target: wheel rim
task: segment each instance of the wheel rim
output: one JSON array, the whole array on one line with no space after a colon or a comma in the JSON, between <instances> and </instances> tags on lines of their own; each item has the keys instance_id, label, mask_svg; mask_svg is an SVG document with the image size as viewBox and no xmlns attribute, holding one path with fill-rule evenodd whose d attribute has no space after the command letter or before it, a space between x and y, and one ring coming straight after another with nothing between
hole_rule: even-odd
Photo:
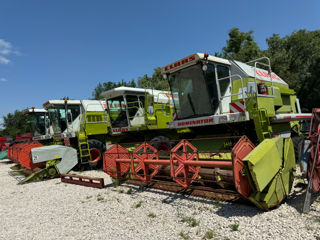
<instances>
[{"instance_id":1,"label":"wheel rim","mask_svg":"<svg viewBox=\"0 0 320 240\"><path fill-rule=\"evenodd\" d=\"M100 160L101 156L101 154L99 150L100 149L94 148L92 148L90 149L91 161L88 162L92 163L96 163Z\"/></svg>"}]
</instances>

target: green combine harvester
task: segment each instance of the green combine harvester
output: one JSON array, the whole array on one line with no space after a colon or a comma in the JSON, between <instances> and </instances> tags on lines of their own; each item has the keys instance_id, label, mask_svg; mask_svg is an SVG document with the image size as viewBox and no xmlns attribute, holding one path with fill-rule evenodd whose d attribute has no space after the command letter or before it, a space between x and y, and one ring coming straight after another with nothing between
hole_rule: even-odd
<instances>
[{"instance_id":1,"label":"green combine harvester","mask_svg":"<svg viewBox=\"0 0 320 240\"><path fill-rule=\"evenodd\" d=\"M168 123L169 128L179 132L179 136L171 139L176 141L165 156L149 142L144 142L135 149L129 149L119 144L115 144L104 153L104 171L115 179L126 178L129 174L132 178L145 182L155 182L166 179L168 183L175 183L182 187L186 192L204 188L208 191L223 193L234 192L253 203L258 207L266 210L277 206L289 195L295 175L296 165L300 163L299 151L303 137L300 130L299 120L311 120L312 113L301 113L299 101L296 97L295 93L284 80L271 71L269 58L261 58L248 63L244 63L233 60L228 60L205 54L196 53L166 66L162 68L163 77L169 81L175 113L174 120ZM188 127L188 131L179 131ZM307 173L307 168L301 170Z\"/></svg>"},{"instance_id":2,"label":"green combine harvester","mask_svg":"<svg viewBox=\"0 0 320 240\"><path fill-rule=\"evenodd\" d=\"M127 142L133 139L139 140L166 139L170 136L174 135L175 130L169 130L166 123L171 121L173 112L172 100L168 92L155 90L124 87L119 87L104 93L108 100L50 100L43 104L49 118L44 121L46 134L51 141L51 146L28 146L29 158L25 158L23 166L27 167L29 173L27 177L21 180L22 183L56 177L68 172L74 168L83 169L100 168L102 165L102 160L103 152L115 142ZM30 121L36 130L41 131L35 121ZM38 140L44 138L44 134L34 137ZM142 130L144 134L140 134Z\"/></svg>"}]
</instances>

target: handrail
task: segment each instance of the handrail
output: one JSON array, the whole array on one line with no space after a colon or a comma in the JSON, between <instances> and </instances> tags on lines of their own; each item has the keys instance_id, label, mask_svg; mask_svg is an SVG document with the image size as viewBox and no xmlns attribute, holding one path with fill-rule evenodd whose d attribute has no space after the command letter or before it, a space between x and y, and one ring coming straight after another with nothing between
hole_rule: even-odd
<instances>
[{"instance_id":1,"label":"handrail","mask_svg":"<svg viewBox=\"0 0 320 240\"><path fill-rule=\"evenodd\" d=\"M229 79L230 90L231 94L229 95L225 95L220 97L219 102L219 106L221 103L222 99L229 97L236 96L240 96L240 94L242 95L242 100L243 98L244 103L246 103L246 99L244 94L243 79L239 74L235 74L233 75L229 75L229 76L217 79L219 81L217 82L227 79ZM232 78L234 77L238 77L239 80L240 78L241 86L241 93L232 94ZM220 110L220 114L222 114L222 107L220 107L219 110ZM219 85L220 87L220 84Z\"/></svg>"},{"instance_id":2,"label":"handrail","mask_svg":"<svg viewBox=\"0 0 320 240\"><path fill-rule=\"evenodd\" d=\"M271 65L270 58L266 57L260 57L262 58L258 58L251 61L247 62L247 64L254 63L254 80L257 87L257 76L256 78L257 65L261 65L267 67L270 78L272 91L272 95L269 95L259 94L257 90L257 96L268 97L275 97L274 94L274 86L273 82L272 75ZM268 63L258 62L261 60L267 60Z\"/></svg>"}]
</instances>

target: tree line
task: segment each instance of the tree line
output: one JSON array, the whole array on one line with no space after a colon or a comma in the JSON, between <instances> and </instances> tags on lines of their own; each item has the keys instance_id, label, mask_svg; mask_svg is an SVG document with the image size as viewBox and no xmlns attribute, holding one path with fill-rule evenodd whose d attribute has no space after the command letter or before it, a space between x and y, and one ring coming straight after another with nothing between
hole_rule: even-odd
<instances>
[{"instance_id":1,"label":"tree line","mask_svg":"<svg viewBox=\"0 0 320 240\"><path fill-rule=\"evenodd\" d=\"M320 30L308 31L304 29L293 32L289 35L282 37L278 34L274 34L270 37L266 39L268 49L262 50L254 40L253 31L242 32L237 28L233 28L228 32L229 37L225 45L220 52L215 52L215 55L224 58L237 60L242 62L246 62L264 56L270 57L271 65L273 71L288 83L291 88L295 90L303 111L310 112L313 107L319 106L320 100ZM133 80L127 82L123 80L116 82L109 81L97 84L92 93L92 99L101 99L100 93L121 86L147 88L151 88L161 90L169 90L168 82L163 78L160 67L154 69L153 75L149 76L146 74L138 78L137 81ZM15 134L19 134L28 131L26 119L22 112L16 110L14 113L10 113L3 118L2 130L0 130L0 136L5 135L15 136Z\"/></svg>"}]
</instances>

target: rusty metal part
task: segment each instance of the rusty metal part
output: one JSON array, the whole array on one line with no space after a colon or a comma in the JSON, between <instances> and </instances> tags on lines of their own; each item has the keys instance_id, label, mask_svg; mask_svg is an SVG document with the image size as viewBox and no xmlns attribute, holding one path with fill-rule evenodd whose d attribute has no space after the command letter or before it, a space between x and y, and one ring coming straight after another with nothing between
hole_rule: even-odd
<instances>
[{"instance_id":1,"label":"rusty metal part","mask_svg":"<svg viewBox=\"0 0 320 240\"><path fill-rule=\"evenodd\" d=\"M61 181L66 183L70 183L80 185L92 187L99 188L104 188L104 180L103 178L99 178L84 176L72 174L61 174Z\"/></svg>"},{"instance_id":2,"label":"rusty metal part","mask_svg":"<svg viewBox=\"0 0 320 240\"><path fill-rule=\"evenodd\" d=\"M149 182L143 182L139 180L135 179L130 179L125 182L125 183L144 187L157 189L171 192L183 194L200 197L214 199L218 199L224 201L238 201L242 199L240 193L239 195L236 191L224 189L215 189L210 187L202 186L195 186L191 185L186 188L183 187L179 184L175 182L172 182L160 180L156 180L154 179Z\"/></svg>"}]
</instances>

